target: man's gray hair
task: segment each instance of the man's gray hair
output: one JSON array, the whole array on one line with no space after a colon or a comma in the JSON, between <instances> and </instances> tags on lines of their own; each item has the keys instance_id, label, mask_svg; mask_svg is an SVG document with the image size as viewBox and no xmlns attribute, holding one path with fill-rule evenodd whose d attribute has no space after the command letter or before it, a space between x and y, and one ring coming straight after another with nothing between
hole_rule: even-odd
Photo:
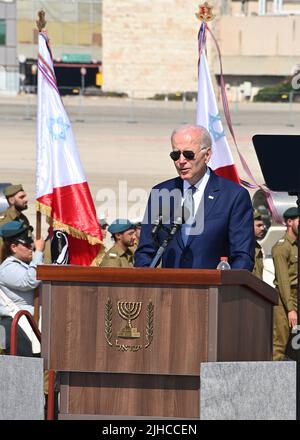
<instances>
[{"instance_id":1,"label":"man's gray hair","mask_svg":"<svg viewBox=\"0 0 300 440\"><path fill-rule=\"evenodd\" d=\"M177 133L185 131L190 130L196 131L197 133L195 137L195 140L199 142L199 146L201 149L212 148L212 141L211 136L207 129L204 127L199 125L185 124L180 126L179 126L174 129L171 135L171 142L173 142L173 138Z\"/></svg>"}]
</instances>

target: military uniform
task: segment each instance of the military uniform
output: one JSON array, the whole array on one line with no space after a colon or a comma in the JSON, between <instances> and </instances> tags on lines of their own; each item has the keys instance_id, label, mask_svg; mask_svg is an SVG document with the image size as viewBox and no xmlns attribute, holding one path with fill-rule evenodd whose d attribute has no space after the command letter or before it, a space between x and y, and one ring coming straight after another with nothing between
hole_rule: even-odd
<instances>
[{"instance_id":1,"label":"military uniform","mask_svg":"<svg viewBox=\"0 0 300 440\"><path fill-rule=\"evenodd\" d=\"M263 267L264 269L263 262L263 253L261 245L256 241L255 244L255 263L254 268L252 273L257 277L261 279L262 281L263 277Z\"/></svg>"},{"instance_id":2,"label":"military uniform","mask_svg":"<svg viewBox=\"0 0 300 440\"><path fill-rule=\"evenodd\" d=\"M29 226L30 224L28 218L22 213L19 214L21 215L17 215L15 210L14 206L11 206L4 211L0 212L0 227L7 223L11 221L23 221L26 226Z\"/></svg>"},{"instance_id":3,"label":"military uniform","mask_svg":"<svg viewBox=\"0 0 300 440\"><path fill-rule=\"evenodd\" d=\"M291 310L297 311L297 298L298 260L298 252L297 239L293 239L290 235L286 233L283 238L278 241L272 248L272 254L275 270L275 278L274 282L279 294L279 303L274 308L273 350L273 360L280 360L284 359L286 346L289 335L289 331L288 312L293 311Z\"/></svg>"},{"instance_id":4,"label":"military uniform","mask_svg":"<svg viewBox=\"0 0 300 440\"><path fill-rule=\"evenodd\" d=\"M101 266L101 264L104 258L106 253L107 253L107 250L105 246L102 246L99 252L92 262L91 265L91 266L95 266L97 267Z\"/></svg>"},{"instance_id":5,"label":"military uniform","mask_svg":"<svg viewBox=\"0 0 300 440\"><path fill-rule=\"evenodd\" d=\"M23 214L16 211L15 207L13 206L8 207L5 211L0 212L0 227L12 221L18 221L23 222L26 227L30 225L28 218ZM18 185L10 185L6 187L5 187L3 192L6 198L8 198L15 195L20 191L24 191L22 185L20 184L16 184ZM2 250L3 245L3 241L1 237L0 240L0 264L3 259ZM27 231L30 232L31 234L31 231Z\"/></svg>"},{"instance_id":6,"label":"military uniform","mask_svg":"<svg viewBox=\"0 0 300 440\"><path fill-rule=\"evenodd\" d=\"M4 336L0 342L1 349L9 352L10 342L10 330L12 319L16 312L20 310L25 310L33 315L34 311L34 290L42 282L36 279L36 269L38 264L42 264L43 260L43 252L37 250L33 256L31 262L27 263L10 254L0 266L0 286L1 292L0 315L0 325L4 332ZM18 221L12 221L0 227L0 235L6 240L14 240L13 242L21 244L30 248L33 244L32 237L28 235L28 226ZM32 349L31 342L27 333L18 327L18 334L20 334L20 339L18 343L18 355L27 356L32 356Z\"/></svg>"},{"instance_id":7,"label":"military uniform","mask_svg":"<svg viewBox=\"0 0 300 440\"><path fill-rule=\"evenodd\" d=\"M131 249L129 248L126 250L122 249L118 244L115 244L105 255L100 265L100 267L117 267L128 268L133 267L133 253Z\"/></svg>"}]
</instances>

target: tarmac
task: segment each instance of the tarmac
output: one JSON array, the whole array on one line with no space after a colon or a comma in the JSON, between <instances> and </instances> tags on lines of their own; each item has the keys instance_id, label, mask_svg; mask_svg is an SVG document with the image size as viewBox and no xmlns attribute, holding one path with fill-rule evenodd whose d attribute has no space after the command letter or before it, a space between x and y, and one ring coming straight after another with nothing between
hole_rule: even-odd
<instances>
[{"instance_id":1,"label":"tarmac","mask_svg":"<svg viewBox=\"0 0 300 440\"><path fill-rule=\"evenodd\" d=\"M80 156L98 214L107 214L109 222L118 216L134 219L142 216L150 189L153 185L176 175L173 163L169 157L171 132L175 127L184 123L196 123L196 102L174 101L136 100L126 98L66 96L62 98L71 122ZM34 226L35 222L36 112L36 95L19 95L17 96L0 96L0 118L1 140L0 182L22 183L29 197L29 209L25 212ZM231 117L239 149L258 182L263 183L263 179L251 139L254 134L299 134L300 104L294 103L245 103L230 103ZM238 154L224 120L223 125L241 178L250 181L242 167ZM288 166L289 156L283 145L283 166ZM270 161L273 153L270 147Z\"/></svg>"}]
</instances>

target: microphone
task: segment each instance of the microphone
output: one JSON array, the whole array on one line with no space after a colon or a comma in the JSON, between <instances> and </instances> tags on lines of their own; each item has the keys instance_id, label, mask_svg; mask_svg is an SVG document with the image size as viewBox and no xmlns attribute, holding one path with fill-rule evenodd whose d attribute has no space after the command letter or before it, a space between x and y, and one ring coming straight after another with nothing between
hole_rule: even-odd
<instances>
[{"instance_id":1,"label":"microphone","mask_svg":"<svg viewBox=\"0 0 300 440\"><path fill-rule=\"evenodd\" d=\"M176 218L173 223L171 230L170 228L169 236L172 237L173 237L178 230L181 226L183 222L182 217L176 217Z\"/></svg>"},{"instance_id":2,"label":"microphone","mask_svg":"<svg viewBox=\"0 0 300 440\"><path fill-rule=\"evenodd\" d=\"M182 222L182 217L176 217L176 218L173 223L171 228L169 231L168 235L160 246L155 255L149 267L151 268L155 268L159 262L162 257L165 250L169 243L173 238L173 237L181 226L183 221ZM162 217L161 215L159 218Z\"/></svg>"},{"instance_id":3,"label":"microphone","mask_svg":"<svg viewBox=\"0 0 300 440\"><path fill-rule=\"evenodd\" d=\"M157 234L161 227L162 222L163 218L162 214L161 216L160 214L156 220L155 219L154 225L151 231L152 238L153 236L154 238Z\"/></svg>"}]
</instances>

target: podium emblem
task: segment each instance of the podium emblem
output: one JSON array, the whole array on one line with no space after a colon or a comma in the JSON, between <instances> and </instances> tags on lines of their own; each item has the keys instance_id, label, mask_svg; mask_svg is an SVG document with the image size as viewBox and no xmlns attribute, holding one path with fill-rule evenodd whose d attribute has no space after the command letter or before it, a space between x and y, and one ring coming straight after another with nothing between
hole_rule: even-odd
<instances>
[{"instance_id":1,"label":"podium emblem","mask_svg":"<svg viewBox=\"0 0 300 440\"><path fill-rule=\"evenodd\" d=\"M120 343L117 338L113 341L112 317L113 305L112 300L108 298L105 305L105 338L108 345L120 351L137 351L144 348L145 349L149 347L153 340L154 306L151 300L150 300L145 309L146 317L145 340L146 340L144 344L130 344ZM133 327L132 322L138 318L141 315L143 303L141 302L117 301L117 307L118 315L126 321L126 325L117 332L117 337L119 338L132 340L133 339L140 339L141 335L137 327Z\"/></svg>"},{"instance_id":2,"label":"podium emblem","mask_svg":"<svg viewBox=\"0 0 300 440\"><path fill-rule=\"evenodd\" d=\"M137 330L137 328L133 328L131 322L137 318L141 312L142 302L137 302L117 301L117 307L119 315L125 320L127 320L126 326L121 329L118 333L118 337L132 339L140 337L140 334Z\"/></svg>"}]
</instances>

